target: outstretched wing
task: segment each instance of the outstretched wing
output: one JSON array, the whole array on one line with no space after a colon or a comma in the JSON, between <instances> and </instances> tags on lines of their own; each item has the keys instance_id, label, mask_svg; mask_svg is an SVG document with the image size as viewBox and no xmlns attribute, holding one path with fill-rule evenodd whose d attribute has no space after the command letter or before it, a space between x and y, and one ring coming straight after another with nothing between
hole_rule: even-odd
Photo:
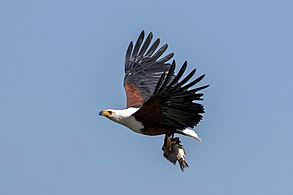
<instances>
[{"instance_id":1,"label":"outstretched wing","mask_svg":"<svg viewBox=\"0 0 293 195\"><path fill-rule=\"evenodd\" d=\"M174 56L173 52L161 58L162 54L167 50L168 45L166 44L156 51L160 43L160 39L158 39L150 46L153 37L153 33L150 33L144 42L144 31L142 31L139 36L135 44L134 49L132 41L130 43L127 50L125 58L125 70L124 85L126 93L127 99L127 107L138 107L142 105L153 93L157 83L163 73L169 70L170 64L166 62Z\"/></svg>"},{"instance_id":2,"label":"outstretched wing","mask_svg":"<svg viewBox=\"0 0 293 195\"><path fill-rule=\"evenodd\" d=\"M146 124L145 128L150 127L167 127L171 129L178 130L182 130L189 127L192 128L196 126L200 122L202 118L202 113L204 113L204 107L200 104L193 101L202 100L203 93L198 92L203 89L208 87L210 85L206 85L192 89L188 89L193 86L199 82L203 79L205 75L203 75L192 81L188 82L195 73L195 69L189 73L186 77L179 81L185 71L187 66L187 62L185 62L176 76L172 78L175 68L175 62L174 60L167 74L163 73L158 82L155 89L153 94L142 106L138 111L132 115L139 121L143 121L143 124Z\"/></svg>"}]
</instances>

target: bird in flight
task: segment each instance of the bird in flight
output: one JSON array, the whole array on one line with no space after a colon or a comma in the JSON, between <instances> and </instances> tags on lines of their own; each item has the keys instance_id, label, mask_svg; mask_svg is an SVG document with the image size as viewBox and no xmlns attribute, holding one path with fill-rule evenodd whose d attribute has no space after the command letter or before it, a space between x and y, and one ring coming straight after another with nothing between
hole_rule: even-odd
<instances>
[{"instance_id":1,"label":"bird in flight","mask_svg":"<svg viewBox=\"0 0 293 195\"><path fill-rule=\"evenodd\" d=\"M127 127L137 133L152 136L161 135L165 135L163 147L162 148L164 157L174 164L178 161L182 171L188 165L185 159L186 154L179 137L174 137L174 133L192 137L201 142L201 138L198 135L192 128L196 127L203 117L204 107L198 102L202 100L203 93L199 92L210 85L199 86L195 88L191 88L202 80L205 75L202 75L195 79L191 80L197 70L195 69L185 76L183 75L187 67L187 61L184 62L177 74L175 74L175 68L176 64L174 59L171 63L167 62L174 56L174 52L161 57L167 49L169 45L165 44L158 49L160 42L159 38L152 43L153 35L151 32L144 41L145 34L142 30L135 44L131 41L126 52L125 59L125 69L124 86L127 98L127 104L126 109L119 110L115 109L106 109L99 112L99 115L106 117L111 120Z\"/></svg>"}]
</instances>

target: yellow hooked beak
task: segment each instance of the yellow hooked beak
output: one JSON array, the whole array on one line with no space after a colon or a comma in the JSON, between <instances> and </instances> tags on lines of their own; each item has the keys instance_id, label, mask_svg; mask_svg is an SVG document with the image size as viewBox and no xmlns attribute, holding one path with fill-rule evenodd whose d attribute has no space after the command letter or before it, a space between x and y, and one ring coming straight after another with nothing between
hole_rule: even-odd
<instances>
[{"instance_id":1,"label":"yellow hooked beak","mask_svg":"<svg viewBox=\"0 0 293 195\"><path fill-rule=\"evenodd\" d=\"M99 115L102 116L109 117L112 113L112 111L107 110L103 110L99 112Z\"/></svg>"}]
</instances>

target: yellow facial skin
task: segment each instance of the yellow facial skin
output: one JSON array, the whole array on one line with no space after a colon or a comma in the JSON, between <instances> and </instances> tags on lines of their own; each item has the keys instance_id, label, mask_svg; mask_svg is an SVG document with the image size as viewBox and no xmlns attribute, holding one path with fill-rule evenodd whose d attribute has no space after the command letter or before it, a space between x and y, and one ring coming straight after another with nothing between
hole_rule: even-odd
<instances>
[{"instance_id":1,"label":"yellow facial skin","mask_svg":"<svg viewBox=\"0 0 293 195\"><path fill-rule=\"evenodd\" d=\"M107 117L111 116L112 112L112 111L107 110L103 110L98 113L100 114L98 115Z\"/></svg>"}]
</instances>

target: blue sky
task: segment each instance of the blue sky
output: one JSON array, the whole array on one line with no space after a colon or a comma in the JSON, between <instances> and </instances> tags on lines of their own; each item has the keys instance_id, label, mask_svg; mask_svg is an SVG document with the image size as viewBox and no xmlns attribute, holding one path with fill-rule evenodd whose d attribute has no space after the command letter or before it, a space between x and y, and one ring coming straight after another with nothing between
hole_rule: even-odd
<instances>
[{"instance_id":1,"label":"blue sky","mask_svg":"<svg viewBox=\"0 0 293 195\"><path fill-rule=\"evenodd\" d=\"M94 1L90 0L80 1L59 0L37 1L1 0L0 5L0 90L0 156L0 194L10 195L119 194L199 194L204 195L293 194L292 120L293 112L292 68L293 64L292 53L293 49L292 2L288 0L204 1ZM169 43L169 52L175 52L175 59L179 65L188 60L188 70L197 68L198 75L205 73L206 77L203 83L212 85L205 91L205 102L206 114L197 129L203 140L202 145L187 137L181 138L187 151L187 160L190 166L184 173L163 158L161 148L163 137L149 137L136 134L125 128L98 116L99 110L107 108L125 108L125 95L122 85L124 56L127 46L131 40L135 40L143 28L147 33L152 31L155 38L160 37L163 43Z\"/></svg>"}]
</instances>

